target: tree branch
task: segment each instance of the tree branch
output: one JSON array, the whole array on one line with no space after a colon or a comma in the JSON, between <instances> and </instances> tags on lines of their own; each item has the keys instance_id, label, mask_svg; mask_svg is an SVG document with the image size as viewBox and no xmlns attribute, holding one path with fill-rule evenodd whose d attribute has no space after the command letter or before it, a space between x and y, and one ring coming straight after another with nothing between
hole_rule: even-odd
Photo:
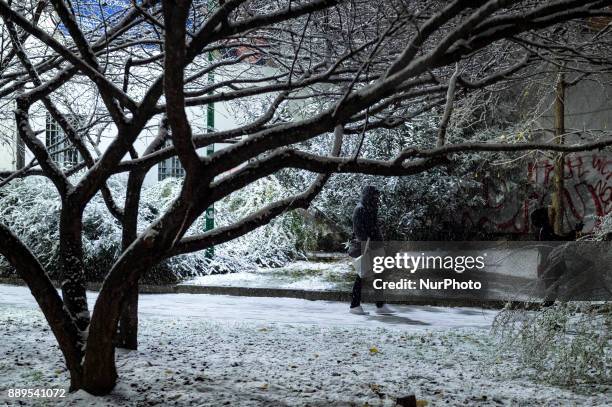
<instances>
[{"instance_id":1,"label":"tree branch","mask_svg":"<svg viewBox=\"0 0 612 407\"><path fill-rule=\"evenodd\" d=\"M238 222L232 225L215 229L209 232L196 236L190 236L182 239L171 251L170 256L203 250L213 245L220 244L236 238L270 222L274 218L288 211L300 208L307 208L312 201L321 191L331 176L330 172L319 175L307 190L301 193L281 200L266 206ZM338 156L341 150L344 133L344 129L342 125L337 125L334 134L334 142L330 154L333 156Z\"/></svg>"},{"instance_id":2,"label":"tree branch","mask_svg":"<svg viewBox=\"0 0 612 407\"><path fill-rule=\"evenodd\" d=\"M25 281L33 296L39 305L57 340L71 372L80 372L81 352L79 345L80 338L78 330L53 284L43 267L27 247L4 225L0 222L0 252L16 270L19 276Z\"/></svg>"}]
</instances>

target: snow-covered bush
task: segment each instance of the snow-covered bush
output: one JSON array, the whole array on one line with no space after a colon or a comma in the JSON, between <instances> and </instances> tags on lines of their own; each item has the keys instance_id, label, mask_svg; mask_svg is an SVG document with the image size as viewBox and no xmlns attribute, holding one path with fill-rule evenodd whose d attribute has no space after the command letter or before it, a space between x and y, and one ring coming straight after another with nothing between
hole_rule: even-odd
<instances>
[{"instance_id":1,"label":"snow-covered bush","mask_svg":"<svg viewBox=\"0 0 612 407\"><path fill-rule=\"evenodd\" d=\"M259 266L279 266L300 255L299 244L305 238L299 226L301 221L296 213L287 213L269 224L235 240L216 247L212 258L201 252L174 257L161 263L144 278L144 282L172 282L185 277L220 272L241 271ZM53 277L58 277L60 260L58 256L59 240L59 212L61 203L53 186L45 177L29 177L21 180L16 180L0 190L0 220L18 235L38 257ZM121 252L121 224L109 214L102 198L99 194L86 207L83 219L83 235L84 259L88 280L100 281ZM286 196L286 191L273 176L252 184L217 203L215 209L215 226L224 226L239 220L245 215L274 200ZM143 230L168 207L180 190L180 180L168 179L143 189L138 222L139 232ZM117 202L124 202L125 181L115 178L110 180L109 187ZM0 259L0 275L9 275L13 272L4 259ZM189 233L200 233L204 231L204 218L195 223Z\"/></svg>"},{"instance_id":2,"label":"snow-covered bush","mask_svg":"<svg viewBox=\"0 0 612 407\"><path fill-rule=\"evenodd\" d=\"M505 309L495 319L494 330L501 340L501 351L517 351L523 366L535 378L551 384L587 390L612 382L612 306L608 303L573 302L575 303L560 303L535 311Z\"/></svg>"},{"instance_id":3,"label":"snow-covered bush","mask_svg":"<svg viewBox=\"0 0 612 407\"><path fill-rule=\"evenodd\" d=\"M546 383L574 388L585 391L599 391L602 387L612 383L612 304L608 302L582 301L578 302L556 302L552 305L535 311L520 310L507 308L497 315L493 328L500 339L502 353L508 350L517 351L523 366L536 378ZM609 240L612 233L612 214L597 218L593 232L585 236L581 240L603 241Z\"/></svg>"},{"instance_id":4,"label":"snow-covered bush","mask_svg":"<svg viewBox=\"0 0 612 407\"><path fill-rule=\"evenodd\" d=\"M603 241L608 241L612 239L612 212L611 212L603 216L595 218L595 225L591 233L583 237L584 240Z\"/></svg>"},{"instance_id":5,"label":"snow-covered bush","mask_svg":"<svg viewBox=\"0 0 612 407\"><path fill-rule=\"evenodd\" d=\"M359 199L362 187L367 184L376 186L382 193L379 214L379 222L385 238L389 240L446 240L474 238L485 232L481 227L465 231L460 214L482 207L483 201L481 197L482 184L472 176L485 161L477 154L455 157L448 167L438 167L422 173L403 177L387 177L358 174L338 174L333 176L312 205L350 234L352 212ZM371 131L362 141L359 135L348 138L343 147L343 156L350 157L359 151L359 157L375 159L391 159L401 150L414 146L427 146L436 140L437 119L430 117L417 122L409 122L399 129ZM314 176L306 174L284 173L279 179L289 188L304 189ZM322 154L328 153L332 137L326 136L303 146L308 150Z\"/></svg>"},{"instance_id":6,"label":"snow-covered bush","mask_svg":"<svg viewBox=\"0 0 612 407\"><path fill-rule=\"evenodd\" d=\"M463 229L460 214L482 204L478 196L474 191L480 184L477 182L450 174L445 169L434 169L425 173L407 177L397 177L387 178L371 176L340 175L331 180L330 185L315 202L316 207L333 218L350 231L352 211L359 200L363 185L375 185L381 192L381 201L379 213L379 222L385 238L389 240L444 240L461 239L471 232Z\"/></svg>"},{"instance_id":7,"label":"snow-covered bush","mask_svg":"<svg viewBox=\"0 0 612 407\"><path fill-rule=\"evenodd\" d=\"M207 263L207 269L221 272L251 269L257 266L273 267L282 265L295 258L302 256L302 242L306 237L302 228L303 220L294 212L288 212L274 219L267 225L219 246L215 247L215 256L211 259L204 259ZM216 226L226 226L238 221L253 212L272 202L286 197L287 191L275 177L271 176L257 181L236 192L216 203L214 209ZM163 210L170 204L180 187L180 182L176 180L166 180L151 187L143 192L143 201L148 202L160 201L160 205L156 210ZM205 218L201 217L193 225L187 234L198 234L205 230ZM199 252L198 256L206 258Z\"/></svg>"}]
</instances>

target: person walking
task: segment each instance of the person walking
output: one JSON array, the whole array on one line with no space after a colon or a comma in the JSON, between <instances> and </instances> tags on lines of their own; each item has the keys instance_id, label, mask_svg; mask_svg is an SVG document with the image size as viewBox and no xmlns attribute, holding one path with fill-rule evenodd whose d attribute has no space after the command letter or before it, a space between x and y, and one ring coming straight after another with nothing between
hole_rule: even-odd
<instances>
[{"instance_id":1,"label":"person walking","mask_svg":"<svg viewBox=\"0 0 612 407\"><path fill-rule=\"evenodd\" d=\"M352 220L353 226L353 238L350 245L349 254L350 257L356 258L362 255L362 243L365 244L368 240L371 242L381 242L383 239L378 226L378 208L380 193L374 186L368 185L363 188L361 198L353 212ZM362 283L362 278L358 275L353 286L352 293L352 298L350 306L350 312L359 315L368 315L361 305ZM393 314L395 311L383 302L378 300L375 311L378 314Z\"/></svg>"}]
</instances>

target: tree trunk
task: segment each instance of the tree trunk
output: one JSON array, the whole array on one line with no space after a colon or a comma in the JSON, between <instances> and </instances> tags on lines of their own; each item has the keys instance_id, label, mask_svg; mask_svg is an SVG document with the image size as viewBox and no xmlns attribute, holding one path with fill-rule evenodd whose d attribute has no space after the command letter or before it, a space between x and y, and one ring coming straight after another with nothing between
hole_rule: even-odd
<instances>
[{"instance_id":1,"label":"tree trunk","mask_svg":"<svg viewBox=\"0 0 612 407\"><path fill-rule=\"evenodd\" d=\"M564 208L563 200L564 188L564 170L565 154L561 152L556 155L554 165L554 192L552 197L553 219L553 225L555 234L560 235L564 234L563 228ZM560 72L556 86L554 111L555 131L555 135L558 144L564 144L565 122L565 84L563 72Z\"/></svg>"},{"instance_id":2,"label":"tree trunk","mask_svg":"<svg viewBox=\"0 0 612 407\"><path fill-rule=\"evenodd\" d=\"M127 293L125 305L123 309L119 323L119 327L116 341L117 347L132 350L137 350L138 346L138 309L139 289L138 282Z\"/></svg>"},{"instance_id":3,"label":"tree trunk","mask_svg":"<svg viewBox=\"0 0 612 407\"><path fill-rule=\"evenodd\" d=\"M121 315L129 296L137 285L138 276L145 270L152 266L153 261L149 253L141 247L137 246L139 242L136 242L136 246L132 246L125 252L112 269L103 284L94 308L83 366L83 389L94 395L106 395L114 388L117 378L115 359L116 336ZM113 270L117 270L115 274L112 274Z\"/></svg>"},{"instance_id":4,"label":"tree trunk","mask_svg":"<svg viewBox=\"0 0 612 407\"><path fill-rule=\"evenodd\" d=\"M124 210L122 237L122 248L124 253L137 237L137 232L138 212L142 185L147 171L136 170L129 174ZM138 281L129 290L126 296L126 300L120 318L116 341L117 347L133 350L136 350L138 345L138 304L139 290Z\"/></svg>"},{"instance_id":5,"label":"tree trunk","mask_svg":"<svg viewBox=\"0 0 612 407\"><path fill-rule=\"evenodd\" d=\"M130 291L135 287L142 274L160 262L175 242L183 236L186 224L191 224L197 216L197 209L192 212L193 200L185 199L184 192L181 197L177 198L170 209L135 240L113 266L105 279L97 299L89 328L89 336L83 366L83 388L92 394L99 395L108 394L115 386L117 375L115 360L115 338L119 321ZM193 186L186 180L184 187L189 195L193 193ZM210 204L203 200L200 205Z\"/></svg>"},{"instance_id":6,"label":"tree trunk","mask_svg":"<svg viewBox=\"0 0 612 407\"><path fill-rule=\"evenodd\" d=\"M81 365L82 353L80 345L80 333L71 316L67 311L58 293L43 267L29 250L10 230L0 223L0 252L16 270L19 276L24 280L40 307L58 343L66 362L70 375L71 382L70 391L81 389L82 370Z\"/></svg>"},{"instance_id":7,"label":"tree trunk","mask_svg":"<svg viewBox=\"0 0 612 407\"><path fill-rule=\"evenodd\" d=\"M127 185L122 226L122 246L123 252L127 251L129 247L137 238L138 215L142 187L149 167L144 167L130 172ZM138 345L138 307L139 289L137 280L133 287L129 289L119 323L119 328L117 334L117 346L121 348L136 350ZM145 155L157 150L164 146L168 132L168 123L164 116L160 122L158 135L145 151Z\"/></svg>"},{"instance_id":8,"label":"tree trunk","mask_svg":"<svg viewBox=\"0 0 612 407\"><path fill-rule=\"evenodd\" d=\"M82 332L86 332L89 325L90 317L87 303L86 292L86 280L83 261L82 230L82 209L71 205L68 200L64 200L60 217L60 250L61 278L62 297L67 309L73 317L77 325L78 329Z\"/></svg>"}]
</instances>

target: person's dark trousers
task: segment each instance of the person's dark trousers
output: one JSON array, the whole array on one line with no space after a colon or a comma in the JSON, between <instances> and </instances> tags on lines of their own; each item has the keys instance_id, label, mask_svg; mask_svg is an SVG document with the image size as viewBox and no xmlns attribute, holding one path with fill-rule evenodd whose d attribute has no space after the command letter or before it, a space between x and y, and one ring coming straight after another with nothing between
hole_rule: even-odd
<instances>
[{"instance_id":1,"label":"person's dark trousers","mask_svg":"<svg viewBox=\"0 0 612 407\"><path fill-rule=\"evenodd\" d=\"M358 275L353 286L351 298L351 303L350 308L354 308L360 305L361 303L362 281L362 280ZM385 303L381 301L377 301L379 302L376 302L376 307L381 308L384 304Z\"/></svg>"}]
</instances>

